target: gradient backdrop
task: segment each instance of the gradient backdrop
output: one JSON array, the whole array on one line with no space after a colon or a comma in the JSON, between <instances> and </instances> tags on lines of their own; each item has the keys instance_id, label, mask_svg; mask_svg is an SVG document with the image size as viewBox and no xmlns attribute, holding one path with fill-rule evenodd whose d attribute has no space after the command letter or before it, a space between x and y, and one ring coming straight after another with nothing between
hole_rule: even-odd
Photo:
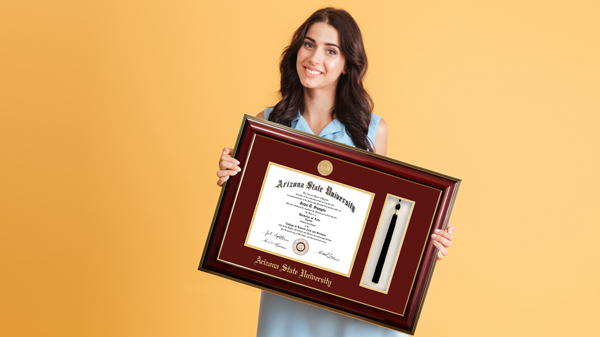
<instances>
[{"instance_id":1,"label":"gradient backdrop","mask_svg":"<svg viewBox=\"0 0 600 337\"><path fill-rule=\"evenodd\" d=\"M436 268L416 336L588 336L597 331L600 295L598 195L600 104L600 6L596 0L546 1L245 1L66 1L0 0L0 248L1 263L0 336L252 336L256 330L260 290L196 271L220 189L215 185L218 155L224 146L233 146L243 114L254 114L277 102L279 56L295 29L315 10L330 4L348 9L362 28L370 64L366 85L375 101L375 111L390 124L389 157L464 179L451 221L458 228L450 256Z\"/></svg>"}]
</instances>

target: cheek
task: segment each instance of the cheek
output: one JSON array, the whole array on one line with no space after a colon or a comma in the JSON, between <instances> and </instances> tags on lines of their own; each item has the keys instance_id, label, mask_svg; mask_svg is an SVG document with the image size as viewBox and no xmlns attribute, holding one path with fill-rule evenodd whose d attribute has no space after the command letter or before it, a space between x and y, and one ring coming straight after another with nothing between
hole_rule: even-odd
<instances>
[{"instance_id":1,"label":"cheek","mask_svg":"<svg viewBox=\"0 0 600 337\"><path fill-rule=\"evenodd\" d=\"M302 70L302 61L301 56L299 53L297 59L296 64L296 68L298 73L300 73Z\"/></svg>"},{"instance_id":2,"label":"cheek","mask_svg":"<svg viewBox=\"0 0 600 337\"><path fill-rule=\"evenodd\" d=\"M297 56L297 64L300 65L306 57L306 53L302 48L298 51Z\"/></svg>"},{"instance_id":3,"label":"cheek","mask_svg":"<svg viewBox=\"0 0 600 337\"><path fill-rule=\"evenodd\" d=\"M334 72L337 76L337 74L341 74L343 72L345 63L344 60L343 60L338 59L330 63L330 71Z\"/></svg>"}]
</instances>

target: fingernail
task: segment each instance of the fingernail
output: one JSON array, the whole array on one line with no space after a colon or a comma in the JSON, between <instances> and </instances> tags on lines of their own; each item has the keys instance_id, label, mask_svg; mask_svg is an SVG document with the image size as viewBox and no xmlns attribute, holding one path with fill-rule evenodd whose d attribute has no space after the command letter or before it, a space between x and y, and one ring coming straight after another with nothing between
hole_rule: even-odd
<instances>
[{"instance_id":1,"label":"fingernail","mask_svg":"<svg viewBox=\"0 0 600 337\"><path fill-rule=\"evenodd\" d=\"M438 229L435 230L436 233L440 233L441 231Z\"/></svg>"},{"instance_id":2,"label":"fingernail","mask_svg":"<svg viewBox=\"0 0 600 337\"><path fill-rule=\"evenodd\" d=\"M236 162L238 166L240 163L237 159Z\"/></svg>"},{"instance_id":3,"label":"fingernail","mask_svg":"<svg viewBox=\"0 0 600 337\"><path fill-rule=\"evenodd\" d=\"M432 234L431 236L432 238L436 238L438 236L436 234Z\"/></svg>"},{"instance_id":4,"label":"fingernail","mask_svg":"<svg viewBox=\"0 0 600 337\"><path fill-rule=\"evenodd\" d=\"M239 172L234 171L233 170L232 175L235 175Z\"/></svg>"},{"instance_id":5,"label":"fingernail","mask_svg":"<svg viewBox=\"0 0 600 337\"><path fill-rule=\"evenodd\" d=\"M236 169L238 172L241 171L241 168L237 167L236 168Z\"/></svg>"}]
</instances>

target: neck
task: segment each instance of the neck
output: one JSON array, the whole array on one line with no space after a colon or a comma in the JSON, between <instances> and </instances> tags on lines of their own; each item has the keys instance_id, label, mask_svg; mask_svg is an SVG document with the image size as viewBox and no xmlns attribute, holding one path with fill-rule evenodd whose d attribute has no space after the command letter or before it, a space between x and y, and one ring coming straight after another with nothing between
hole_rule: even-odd
<instances>
[{"instance_id":1,"label":"neck","mask_svg":"<svg viewBox=\"0 0 600 337\"><path fill-rule=\"evenodd\" d=\"M302 114L305 119L309 119L321 121L331 121L334 117L332 112L335 102L335 86L331 89L325 89L317 90L304 88L304 107Z\"/></svg>"},{"instance_id":2,"label":"neck","mask_svg":"<svg viewBox=\"0 0 600 337\"><path fill-rule=\"evenodd\" d=\"M321 132L334 118L332 111L335 103L335 85L332 89L324 89L316 90L304 88L304 107L302 114L308 125L315 135L319 135Z\"/></svg>"}]
</instances>

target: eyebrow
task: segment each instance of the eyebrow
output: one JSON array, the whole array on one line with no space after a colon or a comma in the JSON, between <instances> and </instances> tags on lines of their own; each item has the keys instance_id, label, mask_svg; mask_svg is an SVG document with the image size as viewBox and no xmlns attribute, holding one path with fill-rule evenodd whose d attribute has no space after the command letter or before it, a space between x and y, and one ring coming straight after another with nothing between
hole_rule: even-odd
<instances>
[{"instance_id":1,"label":"eyebrow","mask_svg":"<svg viewBox=\"0 0 600 337\"><path fill-rule=\"evenodd\" d=\"M336 47L341 50L341 48L337 45L333 43L326 43L324 44L328 46L332 46ZM314 43L315 43L317 42L313 39L307 36L305 36L305 39L307 39Z\"/></svg>"}]
</instances>

